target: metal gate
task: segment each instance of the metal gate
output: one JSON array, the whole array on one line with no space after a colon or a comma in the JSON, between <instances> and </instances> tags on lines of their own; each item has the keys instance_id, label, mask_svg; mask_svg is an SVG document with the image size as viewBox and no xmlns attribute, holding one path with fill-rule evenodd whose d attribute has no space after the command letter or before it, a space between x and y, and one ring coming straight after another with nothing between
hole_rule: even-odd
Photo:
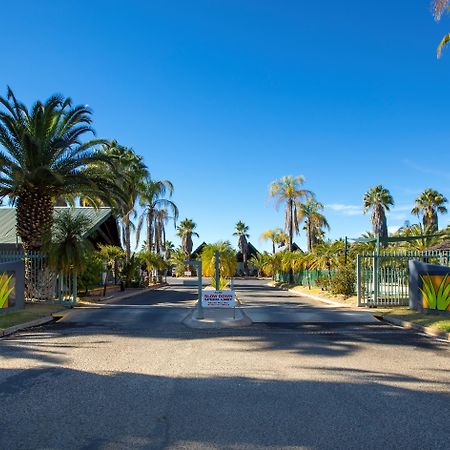
<instances>
[{"instance_id":1,"label":"metal gate","mask_svg":"<svg viewBox=\"0 0 450 450\"><path fill-rule=\"evenodd\" d=\"M414 260L434 264L450 266L450 251L430 251L428 252L412 252L397 254L378 253L357 255L357 284L358 306L405 306L409 304L409 275L408 260Z\"/></svg>"},{"instance_id":2,"label":"metal gate","mask_svg":"<svg viewBox=\"0 0 450 450\"><path fill-rule=\"evenodd\" d=\"M77 294L77 278L76 273L66 274L58 274L53 272L49 267L47 257L37 252L7 251L0 251L0 262L8 262L23 261L25 276L25 300L28 302L36 302L55 303L68 305L72 305L76 304Z\"/></svg>"}]
</instances>

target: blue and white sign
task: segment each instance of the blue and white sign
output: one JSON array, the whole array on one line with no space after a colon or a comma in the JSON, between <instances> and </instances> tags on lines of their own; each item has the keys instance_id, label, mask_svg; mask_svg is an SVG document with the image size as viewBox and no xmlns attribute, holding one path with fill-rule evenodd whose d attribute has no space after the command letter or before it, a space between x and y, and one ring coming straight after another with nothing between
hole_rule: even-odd
<instances>
[{"instance_id":1,"label":"blue and white sign","mask_svg":"<svg viewBox=\"0 0 450 450\"><path fill-rule=\"evenodd\" d=\"M235 292L231 290L223 290L221 291L202 291L202 306L206 308L235 308Z\"/></svg>"}]
</instances>

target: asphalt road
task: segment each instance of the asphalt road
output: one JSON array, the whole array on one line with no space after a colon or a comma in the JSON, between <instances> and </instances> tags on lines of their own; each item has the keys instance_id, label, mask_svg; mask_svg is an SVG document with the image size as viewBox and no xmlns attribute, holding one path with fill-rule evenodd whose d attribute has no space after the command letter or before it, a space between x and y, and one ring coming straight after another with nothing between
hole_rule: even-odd
<instances>
[{"instance_id":1,"label":"asphalt road","mask_svg":"<svg viewBox=\"0 0 450 450\"><path fill-rule=\"evenodd\" d=\"M164 290L149 292L112 305L77 310L61 322L0 340L0 449L259 449L448 449L450 441L449 412L450 356L448 344L396 328L376 323L318 321L260 322L248 328L225 330L192 330L179 323L195 299L195 289L187 287L172 286ZM259 301L276 314L278 301L281 308L296 308L320 317L319 305L302 298L295 298L251 283L241 282L237 287L248 308L257 309ZM328 318L340 312L328 309Z\"/></svg>"}]
</instances>

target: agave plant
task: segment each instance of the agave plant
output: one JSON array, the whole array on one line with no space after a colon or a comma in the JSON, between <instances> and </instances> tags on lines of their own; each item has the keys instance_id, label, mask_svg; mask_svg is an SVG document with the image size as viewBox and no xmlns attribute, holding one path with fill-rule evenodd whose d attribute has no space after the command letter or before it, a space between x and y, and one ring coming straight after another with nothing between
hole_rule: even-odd
<instances>
[{"instance_id":1,"label":"agave plant","mask_svg":"<svg viewBox=\"0 0 450 450\"><path fill-rule=\"evenodd\" d=\"M0 277L0 309L9 307L8 306L8 300L10 295L14 288L14 287L9 288L9 285L13 275L7 276L7 274L3 273Z\"/></svg>"},{"instance_id":2,"label":"agave plant","mask_svg":"<svg viewBox=\"0 0 450 450\"><path fill-rule=\"evenodd\" d=\"M420 276L422 283L422 288L419 288L422 294L424 300L426 300L429 309L444 311L448 310L450 306L450 285L449 274L445 275L436 290L436 287L431 276L428 274L424 276Z\"/></svg>"}]
</instances>

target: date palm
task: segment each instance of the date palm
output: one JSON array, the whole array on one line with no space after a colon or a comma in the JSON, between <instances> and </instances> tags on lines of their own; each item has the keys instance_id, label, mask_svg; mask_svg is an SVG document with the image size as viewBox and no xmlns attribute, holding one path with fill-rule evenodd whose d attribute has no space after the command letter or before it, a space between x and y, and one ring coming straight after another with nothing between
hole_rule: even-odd
<instances>
[{"instance_id":1,"label":"date palm","mask_svg":"<svg viewBox=\"0 0 450 450\"><path fill-rule=\"evenodd\" d=\"M182 246L185 253L187 259L190 259L193 247L192 236L200 237L198 233L194 231L197 225L190 219L187 218L181 221L177 229L177 233L180 238L181 236L182 242Z\"/></svg>"},{"instance_id":2,"label":"date palm","mask_svg":"<svg viewBox=\"0 0 450 450\"><path fill-rule=\"evenodd\" d=\"M444 13L449 11L450 0L433 0L433 14L436 20L439 21ZM450 32L443 37L437 48L437 55L439 59L443 49L450 41Z\"/></svg>"},{"instance_id":3,"label":"date palm","mask_svg":"<svg viewBox=\"0 0 450 450\"><path fill-rule=\"evenodd\" d=\"M235 226L235 231L232 236L238 236L238 247L241 252L243 260L244 270L247 273L248 243L247 238L249 238L248 232L249 228L243 221L239 221Z\"/></svg>"},{"instance_id":4,"label":"date palm","mask_svg":"<svg viewBox=\"0 0 450 450\"><path fill-rule=\"evenodd\" d=\"M371 221L373 228L373 233L383 238L388 236L386 212L390 210L390 206L394 206L394 201L388 189L384 188L381 184L369 189L364 196L364 213L366 213L372 208Z\"/></svg>"},{"instance_id":5,"label":"date palm","mask_svg":"<svg viewBox=\"0 0 450 450\"><path fill-rule=\"evenodd\" d=\"M297 211L298 217L298 222L305 221L305 228L307 232L307 248L309 253L312 250L314 246L320 242L324 233L324 229L330 230L330 227L325 217L322 213L323 209L324 209L323 204L313 199L307 199L305 203L300 205Z\"/></svg>"},{"instance_id":6,"label":"date palm","mask_svg":"<svg viewBox=\"0 0 450 450\"><path fill-rule=\"evenodd\" d=\"M447 208L444 206L448 201L443 195L432 189L428 188L419 195L415 202L415 205L411 212L413 214L418 216L422 215L423 227L434 231L438 231L438 213L443 214L447 213Z\"/></svg>"},{"instance_id":7,"label":"date palm","mask_svg":"<svg viewBox=\"0 0 450 450\"><path fill-rule=\"evenodd\" d=\"M166 208L172 216L175 224L178 218L178 209L174 202L168 199L172 196L174 188L172 183L168 180L152 180L148 177L143 183L140 195L140 204L144 207L144 211L138 223L136 236L137 244L139 241L140 233L145 219L147 224L147 229L146 248L148 252L154 251L154 224L156 211L161 208Z\"/></svg>"},{"instance_id":8,"label":"date palm","mask_svg":"<svg viewBox=\"0 0 450 450\"><path fill-rule=\"evenodd\" d=\"M46 232L50 231L53 221L52 215L55 199L62 197L80 195L92 195L113 190L108 180L98 174L92 174L85 170L88 165L106 161L102 155L95 151L96 146L106 141L96 140L82 141L86 135L93 134L91 111L87 106L72 106L71 100L58 95L53 96L44 102L37 101L29 110L26 105L18 101L9 87L6 97L0 97L0 145L3 149L0 153L0 197L7 197L11 203L16 205L17 225L17 232L26 251L40 249Z\"/></svg>"},{"instance_id":9,"label":"date palm","mask_svg":"<svg viewBox=\"0 0 450 450\"><path fill-rule=\"evenodd\" d=\"M302 200L313 197L313 193L311 191L303 189L304 177L302 176L285 176L280 179L275 181L270 185L269 192L270 196L275 199L275 207L278 209L281 205L285 205L285 226L288 236L288 251L292 251L293 236L295 232L297 235L299 231L298 215L297 210Z\"/></svg>"}]
</instances>

